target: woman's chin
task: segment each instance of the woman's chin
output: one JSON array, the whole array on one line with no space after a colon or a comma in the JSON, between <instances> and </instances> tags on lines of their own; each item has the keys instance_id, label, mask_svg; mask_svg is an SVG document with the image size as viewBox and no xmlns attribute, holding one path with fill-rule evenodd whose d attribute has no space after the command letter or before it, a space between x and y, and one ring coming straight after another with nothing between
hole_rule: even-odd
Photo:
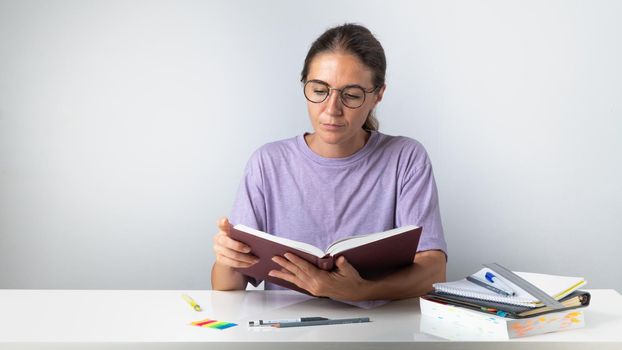
<instances>
[{"instance_id":1,"label":"woman's chin","mask_svg":"<svg viewBox=\"0 0 622 350\"><path fill-rule=\"evenodd\" d=\"M333 132L335 131L330 132L320 131L315 133L318 135L318 136L322 143L329 145L338 145L344 142L347 138L345 134L341 132Z\"/></svg>"}]
</instances>

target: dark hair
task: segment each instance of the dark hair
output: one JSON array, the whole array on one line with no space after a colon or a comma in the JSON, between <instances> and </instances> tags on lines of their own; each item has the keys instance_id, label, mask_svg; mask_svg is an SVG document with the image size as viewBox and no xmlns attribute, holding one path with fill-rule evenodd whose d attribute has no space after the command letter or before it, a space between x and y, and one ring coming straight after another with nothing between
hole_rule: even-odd
<instances>
[{"instance_id":1,"label":"dark hair","mask_svg":"<svg viewBox=\"0 0 622 350\"><path fill-rule=\"evenodd\" d=\"M301 73L301 82L306 82L310 64L314 57L319 53L328 52L344 51L355 56L367 67L373 72L373 81L374 87L378 89L385 84L386 66L386 60L383 48L380 43L366 27L359 25L346 23L346 24L328 29L319 37L314 41L309 50L305 59L303 69ZM366 131L378 130L379 124L372 109L369 114L363 126Z\"/></svg>"}]
</instances>

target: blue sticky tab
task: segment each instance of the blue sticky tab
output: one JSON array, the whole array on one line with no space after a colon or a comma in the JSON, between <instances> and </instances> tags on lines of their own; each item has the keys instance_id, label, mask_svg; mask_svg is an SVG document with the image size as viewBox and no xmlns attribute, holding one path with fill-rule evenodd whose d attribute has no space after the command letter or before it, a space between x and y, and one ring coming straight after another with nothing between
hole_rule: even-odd
<instances>
[{"instance_id":1,"label":"blue sticky tab","mask_svg":"<svg viewBox=\"0 0 622 350\"><path fill-rule=\"evenodd\" d=\"M237 326L237 324L233 323L226 323L228 324L218 325L214 326L214 328L216 328L220 330L223 330L232 327Z\"/></svg>"}]
</instances>

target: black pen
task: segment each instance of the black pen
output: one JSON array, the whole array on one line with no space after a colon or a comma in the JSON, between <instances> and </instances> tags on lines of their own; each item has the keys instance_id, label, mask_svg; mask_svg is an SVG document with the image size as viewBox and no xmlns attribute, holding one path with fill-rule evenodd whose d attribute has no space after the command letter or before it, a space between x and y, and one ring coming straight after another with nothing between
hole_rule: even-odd
<instances>
[{"instance_id":1,"label":"black pen","mask_svg":"<svg viewBox=\"0 0 622 350\"><path fill-rule=\"evenodd\" d=\"M295 322L285 323L281 323L273 324L272 327L280 328L295 327L311 326L340 324L357 323L371 322L369 317L362 317L358 318L338 319L331 319L312 321Z\"/></svg>"}]
</instances>

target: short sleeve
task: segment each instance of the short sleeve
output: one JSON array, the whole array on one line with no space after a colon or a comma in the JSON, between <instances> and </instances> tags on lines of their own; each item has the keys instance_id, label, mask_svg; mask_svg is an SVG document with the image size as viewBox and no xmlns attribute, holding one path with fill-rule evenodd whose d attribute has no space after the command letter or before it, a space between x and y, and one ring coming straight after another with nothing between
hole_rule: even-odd
<instances>
[{"instance_id":1,"label":"short sleeve","mask_svg":"<svg viewBox=\"0 0 622 350\"><path fill-rule=\"evenodd\" d=\"M263 188L262 173L258 153L256 152L249 160L246 166L243 177L240 183L229 218L231 224L242 224L262 231L266 231L266 209L265 198Z\"/></svg>"},{"instance_id":2,"label":"short sleeve","mask_svg":"<svg viewBox=\"0 0 622 350\"><path fill-rule=\"evenodd\" d=\"M240 224L257 229L262 231L266 231L266 210L260 164L255 153L248 162L242 179L239 186L231 213L230 212L229 220L233 225ZM262 282L247 276L249 283L256 287Z\"/></svg>"},{"instance_id":3,"label":"short sleeve","mask_svg":"<svg viewBox=\"0 0 622 350\"><path fill-rule=\"evenodd\" d=\"M441 250L447 255L447 247L444 237L440 214L438 195L433 173L432 167L426 155L425 160L420 167L413 167L406 175L399 192L396 210L396 223L398 227L408 225L414 225L423 227L422 235L418 246L417 251L436 250Z\"/></svg>"}]
</instances>

